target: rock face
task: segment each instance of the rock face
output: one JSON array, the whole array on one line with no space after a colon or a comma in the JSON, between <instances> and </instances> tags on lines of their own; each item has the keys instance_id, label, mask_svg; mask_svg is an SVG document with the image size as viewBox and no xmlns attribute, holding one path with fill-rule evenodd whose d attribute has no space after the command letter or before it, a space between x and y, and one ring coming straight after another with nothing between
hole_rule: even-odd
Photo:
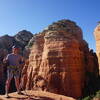
<instances>
[{"instance_id":1,"label":"rock face","mask_svg":"<svg viewBox=\"0 0 100 100\"><path fill-rule=\"evenodd\" d=\"M33 36L31 43L32 47L31 48L31 52L29 56L29 63L26 74L27 78L26 84L25 88L30 89L40 89L45 90L56 93L63 94L69 96L75 97L76 98L82 96L82 92L88 77L87 72L94 73L97 77L98 71L98 63L96 55L92 50L89 50L87 42L83 39L81 27L77 26L75 22L68 20L61 20L59 21L54 23L47 28L42 32Z\"/></svg>"},{"instance_id":2,"label":"rock face","mask_svg":"<svg viewBox=\"0 0 100 100\"><path fill-rule=\"evenodd\" d=\"M5 35L1 37L0 38L0 50L1 48L7 50L9 52L11 52L11 47L14 45L20 45L18 46L22 49L24 49L24 48L28 43L31 38L32 38L33 34L31 32L24 30L23 30L19 32L14 36L11 36Z\"/></svg>"},{"instance_id":3,"label":"rock face","mask_svg":"<svg viewBox=\"0 0 100 100\"><path fill-rule=\"evenodd\" d=\"M11 50L12 44L13 46L14 38L12 37L7 35L3 35L5 36L0 37L0 48L5 49L9 50L7 51Z\"/></svg>"},{"instance_id":4,"label":"rock face","mask_svg":"<svg viewBox=\"0 0 100 100\"><path fill-rule=\"evenodd\" d=\"M98 57L99 67L99 71L100 69L100 22L95 29L94 32L94 34L96 42L96 52Z\"/></svg>"},{"instance_id":5,"label":"rock face","mask_svg":"<svg viewBox=\"0 0 100 100\"><path fill-rule=\"evenodd\" d=\"M21 47L25 47L28 43L31 38L32 38L33 34L30 32L25 30L21 30L23 31L18 32L14 37L16 41L17 43L18 41L18 43Z\"/></svg>"}]
</instances>

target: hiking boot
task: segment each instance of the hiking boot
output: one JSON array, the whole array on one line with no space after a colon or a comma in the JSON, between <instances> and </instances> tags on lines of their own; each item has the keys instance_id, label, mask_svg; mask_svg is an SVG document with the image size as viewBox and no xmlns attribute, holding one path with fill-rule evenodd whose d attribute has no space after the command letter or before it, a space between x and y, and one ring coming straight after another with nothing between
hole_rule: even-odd
<instances>
[{"instance_id":1,"label":"hiking boot","mask_svg":"<svg viewBox=\"0 0 100 100\"><path fill-rule=\"evenodd\" d=\"M9 98L9 96L6 92L5 97L5 98Z\"/></svg>"},{"instance_id":2,"label":"hiking boot","mask_svg":"<svg viewBox=\"0 0 100 100\"><path fill-rule=\"evenodd\" d=\"M17 94L22 95L24 94L20 91L18 91Z\"/></svg>"}]
</instances>

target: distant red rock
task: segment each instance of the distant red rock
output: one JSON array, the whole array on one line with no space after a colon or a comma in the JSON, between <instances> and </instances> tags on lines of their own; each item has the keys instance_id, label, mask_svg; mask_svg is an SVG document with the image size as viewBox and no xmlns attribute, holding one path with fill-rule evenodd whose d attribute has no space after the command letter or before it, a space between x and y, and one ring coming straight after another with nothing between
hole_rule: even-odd
<instances>
[{"instance_id":1,"label":"distant red rock","mask_svg":"<svg viewBox=\"0 0 100 100\"><path fill-rule=\"evenodd\" d=\"M96 53L98 57L99 67L99 71L100 69L100 22L96 27L94 31L94 34L96 42Z\"/></svg>"}]
</instances>

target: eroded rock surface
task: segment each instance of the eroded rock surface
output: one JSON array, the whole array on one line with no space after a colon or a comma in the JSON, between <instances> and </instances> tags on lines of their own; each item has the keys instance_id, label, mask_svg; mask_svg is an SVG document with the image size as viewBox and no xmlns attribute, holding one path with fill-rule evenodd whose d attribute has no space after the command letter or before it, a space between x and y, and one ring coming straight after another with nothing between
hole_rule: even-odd
<instances>
[{"instance_id":1,"label":"eroded rock surface","mask_svg":"<svg viewBox=\"0 0 100 100\"><path fill-rule=\"evenodd\" d=\"M91 72L95 73L95 76L98 76L98 63L96 55L92 50L89 50L87 42L83 39L82 31L80 27L74 22L69 20L61 20L57 22L56 22L51 25L50 25L42 32L38 34L34 35L30 43L31 47L31 52L29 56L29 64L26 73L27 79L25 88L30 89L40 89L56 93L63 94L68 96L77 97L75 98L82 96L82 92L87 81L88 75L85 73L91 73Z\"/></svg>"}]
</instances>

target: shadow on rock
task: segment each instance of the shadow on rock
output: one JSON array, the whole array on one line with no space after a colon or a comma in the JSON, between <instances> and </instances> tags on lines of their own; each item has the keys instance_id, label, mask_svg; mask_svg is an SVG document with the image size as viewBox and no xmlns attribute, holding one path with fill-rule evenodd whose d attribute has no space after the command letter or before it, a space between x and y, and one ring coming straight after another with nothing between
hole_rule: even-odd
<instances>
[{"instance_id":1,"label":"shadow on rock","mask_svg":"<svg viewBox=\"0 0 100 100\"><path fill-rule=\"evenodd\" d=\"M18 97L8 97L11 98L19 100L54 100L56 99L52 99L48 97L20 97L22 98Z\"/></svg>"},{"instance_id":2,"label":"shadow on rock","mask_svg":"<svg viewBox=\"0 0 100 100\"><path fill-rule=\"evenodd\" d=\"M39 97L37 98L16 98L19 100L55 100L47 97Z\"/></svg>"}]
</instances>

